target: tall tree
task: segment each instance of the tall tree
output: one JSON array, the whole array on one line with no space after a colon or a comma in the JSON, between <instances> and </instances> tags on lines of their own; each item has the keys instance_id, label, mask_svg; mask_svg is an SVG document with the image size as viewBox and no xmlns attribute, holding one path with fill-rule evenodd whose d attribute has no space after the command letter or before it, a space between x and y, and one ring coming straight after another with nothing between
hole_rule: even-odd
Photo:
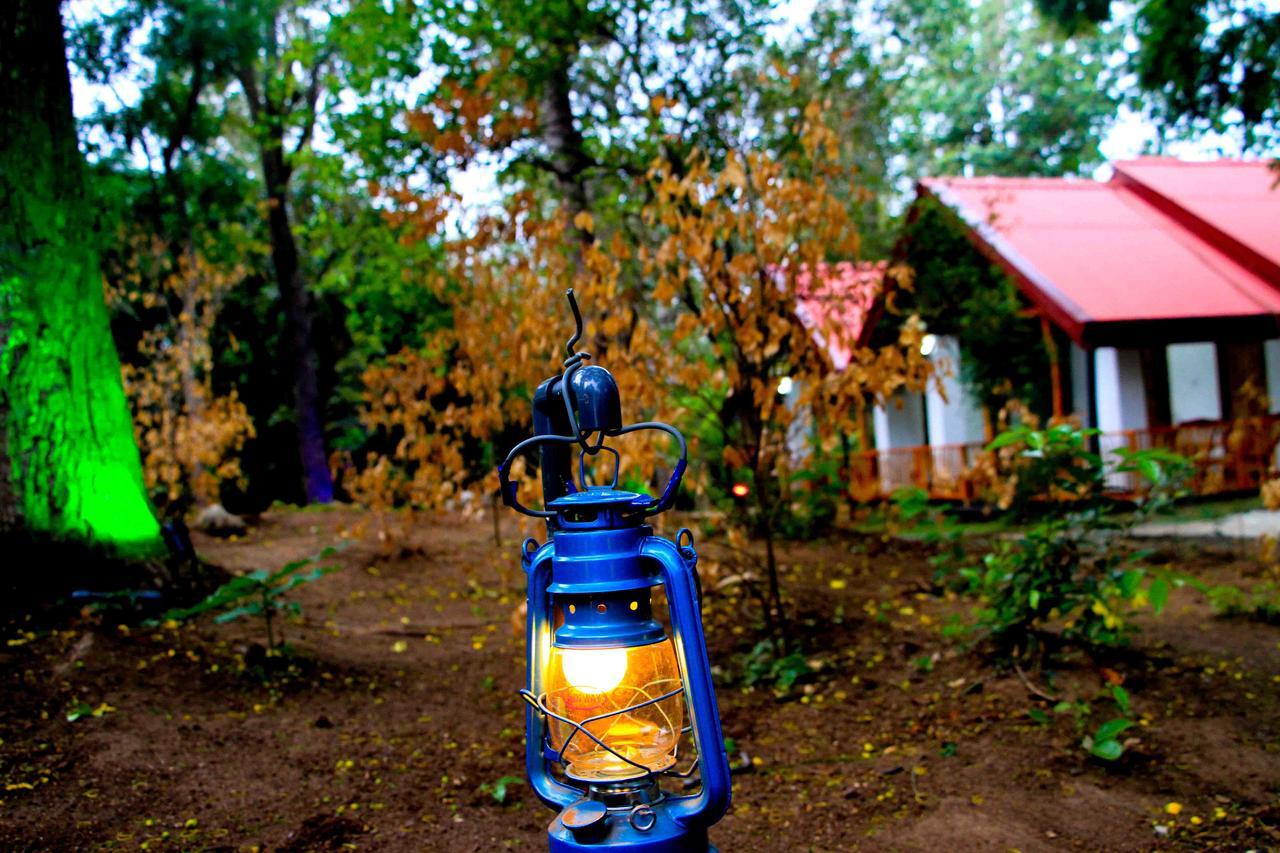
<instances>
[{"instance_id":1,"label":"tall tree","mask_svg":"<svg viewBox=\"0 0 1280 853\"><path fill-rule=\"evenodd\" d=\"M756 122L764 145L785 161L801 151L805 112L814 104L821 106L823 122L837 137L837 155L847 179L831 186L831 190L844 198L860 234L859 254L866 257L884 257L896 236L897 225L885 212L891 165L896 152L888 135L893 106L875 40L862 31L866 21L847 6L837 3L817 6L807 25L760 56L759 60L741 72L741 87L750 121Z\"/></svg>"},{"instance_id":2,"label":"tall tree","mask_svg":"<svg viewBox=\"0 0 1280 853\"><path fill-rule=\"evenodd\" d=\"M479 152L498 153L514 178L535 185L546 184L572 214L595 211L599 228L604 213L635 212L642 203L640 178L656 156L681 162L695 146L719 158L730 148L740 102L736 71L762 49L769 5L761 0L609 0L603 3L568 0L532 4L516 0L436 0L428 5L434 25L433 59L447 75L420 116L434 135L452 139L460 163Z\"/></svg>"},{"instance_id":3,"label":"tall tree","mask_svg":"<svg viewBox=\"0 0 1280 853\"><path fill-rule=\"evenodd\" d=\"M904 173L912 178L927 174L1055 175L1077 173L1103 160L1098 146L1119 102L1110 60L1120 43L1114 33L1092 32L1063 42L1042 20L1029 0L909 0L877 4L879 20L884 24L881 69L891 84L890 97L895 114L890 131L904 157Z\"/></svg>"},{"instance_id":4,"label":"tall tree","mask_svg":"<svg viewBox=\"0 0 1280 853\"><path fill-rule=\"evenodd\" d=\"M77 146L60 6L49 0L15 0L0 5L0 232L0 524L95 541L140 554L160 547L159 527L146 498L139 459L121 383L120 364L110 336L95 231L94 203L87 195L81 155Z\"/></svg>"},{"instance_id":5,"label":"tall tree","mask_svg":"<svg viewBox=\"0 0 1280 853\"><path fill-rule=\"evenodd\" d=\"M1213 131L1233 133L1244 149L1267 150L1280 142L1280 11L1275 4L1253 0L1151 0L1138 4L1132 20L1135 48L1129 53L1129 65L1140 87L1155 98L1150 109L1169 134L1196 135ZM1114 13L1112 4L1101 0L1036 0L1045 17L1059 22L1067 36L1075 36L1109 20Z\"/></svg>"},{"instance_id":6,"label":"tall tree","mask_svg":"<svg viewBox=\"0 0 1280 853\"><path fill-rule=\"evenodd\" d=\"M261 209L278 296L282 347L292 392L292 415L306 499L325 503L334 496L326 440L326 413L316 329L315 279L321 271L315 246L307 243L308 214L317 207L299 188L311 172L323 172L326 185L351 186L360 178L406 167L413 161L396 147L395 117L403 110L393 86L417 75L421 41L412 4L325 0L139 0L94 23L84 41L90 48L125 44L127 33L146 32L141 54L154 68L138 105L131 109L133 126L148 127L163 140L152 168L165 175L165 185L183 186L168 179L185 147L214 142L224 158L228 151L245 157L259 181L263 202ZM169 194L175 210L184 210L187 199L175 191ZM107 118L129 135L129 120Z\"/></svg>"}]
</instances>

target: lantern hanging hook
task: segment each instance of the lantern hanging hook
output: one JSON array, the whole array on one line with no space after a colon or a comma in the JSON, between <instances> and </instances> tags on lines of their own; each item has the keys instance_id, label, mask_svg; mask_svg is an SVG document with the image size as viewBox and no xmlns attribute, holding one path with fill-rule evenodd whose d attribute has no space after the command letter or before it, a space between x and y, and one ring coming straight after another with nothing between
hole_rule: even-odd
<instances>
[{"instance_id":1,"label":"lantern hanging hook","mask_svg":"<svg viewBox=\"0 0 1280 853\"><path fill-rule=\"evenodd\" d=\"M575 320L575 331L566 344L567 357L565 365L576 359L589 358L589 354L584 353L580 356L575 353L575 347L583 335L583 321L573 288L568 288L565 294L567 298Z\"/></svg>"}]
</instances>

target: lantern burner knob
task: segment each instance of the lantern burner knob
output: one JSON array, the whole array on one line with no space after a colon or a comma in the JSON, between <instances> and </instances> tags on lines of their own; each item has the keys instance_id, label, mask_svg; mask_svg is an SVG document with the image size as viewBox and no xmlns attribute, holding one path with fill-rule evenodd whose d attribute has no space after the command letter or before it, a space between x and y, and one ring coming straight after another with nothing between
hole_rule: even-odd
<instances>
[{"instance_id":1,"label":"lantern burner knob","mask_svg":"<svg viewBox=\"0 0 1280 853\"><path fill-rule=\"evenodd\" d=\"M560 817L560 822L576 836L589 835L603 827L608 818L608 809L604 803L590 799L582 799L565 808Z\"/></svg>"}]
</instances>

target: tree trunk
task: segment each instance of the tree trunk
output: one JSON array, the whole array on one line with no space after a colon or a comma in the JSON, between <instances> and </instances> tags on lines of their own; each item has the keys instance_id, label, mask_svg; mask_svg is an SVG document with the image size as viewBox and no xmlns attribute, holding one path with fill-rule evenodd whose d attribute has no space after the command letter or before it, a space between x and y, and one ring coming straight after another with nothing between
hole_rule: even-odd
<instances>
[{"instance_id":1,"label":"tree trunk","mask_svg":"<svg viewBox=\"0 0 1280 853\"><path fill-rule=\"evenodd\" d=\"M283 304L286 345L294 386L294 411L306 497L308 503L327 503L333 499L333 484L326 451L319 385L318 357L314 343L312 299L300 265L297 246L289 219L287 195L290 167L284 157L282 134L266 143L262 155L268 202L268 221L272 259Z\"/></svg>"},{"instance_id":2,"label":"tree trunk","mask_svg":"<svg viewBox=\"0 0 1280 853\"><path fill-rule=\"evenodd\" d=\"M585 174L591 162L586 152L583 138L578 128L570 100L571 86L569 75L570 59L566 56L545 82L541 100L543 138L549 150L553 170L562 199L572 217L589 209L585 180ZM579 234L584 244L592 241L592 233L579 229Z\"/></svg>"},{"instance_id":3,"label":"tree trunk","mask_svg":"<svg viewBox=\"0 0 1280 853\"><path fill-rule=\"evenodd\" d=\"M77 145L59 4L50 0L9 0L0 4L0 449L0 524L106 544L137 555L161 549L158 524L146 498L139 455L122 386L120 362L111 337L95 236L95 211L87 198L81 157Z\"/></svg>"}]
</instances>

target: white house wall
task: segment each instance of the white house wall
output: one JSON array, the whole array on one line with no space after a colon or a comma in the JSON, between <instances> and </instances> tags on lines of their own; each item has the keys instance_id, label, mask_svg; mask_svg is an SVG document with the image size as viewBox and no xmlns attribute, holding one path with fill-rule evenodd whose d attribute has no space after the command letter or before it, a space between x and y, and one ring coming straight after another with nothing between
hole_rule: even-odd
<instances>
[{"instance_id":1,"label":"white house wall","mask_svg":"<svg viewBox=\"0 0 1280 853\"><path fill-rule=\"evenodd\" d=\"M931 381L925 393L925 412L928 442L932 447L932 464L935 477L946 480L961 476L967 468L965 455L951 446L984 441L983 416L974 396L965 386L960 375L961 366L960 359L961 350L958 340L951 336L937 336L935 347L929 358L937 370L941 389Z\"/></svg>"},{"instance_id":2,"label":"white house wall","mask_svg":"<svg viewBox=\"0 0 1280 853\"><path fill-rule=\"evenodd\" d=\"M1146 403L1139 350L1102 347L1094 350L1094 366L1097 427L1103 433L1099 438L1099 448L1108 464L1115 462L1112 451L1129 446L1126 437L1119 433L1125 430L1143 429L1147 427ZM1111 475L1107 483L1113 488L1126 489L1135 485L1127 475Z\"/></svg>"},{"instance_id":3,"label":"white house wall","mask_svg":"<svg viewBox=\"0 0 1280 853\"><path fill-rule=\"evenodd\" d=\"M1139 350L1133 349L1120 349L1109 347L1101 347L1094 350L1095 395L1097 416L1097 426L1103 433L1134 429L1145 429L1147 425L1146 405Z\"/></svg>"},{"instance_id":4,"label":"white house wall","mask_svg":"<svg viewBox=\"0 0 1280 853\"><path fill-rule=\"evenodd\" d=\"M924 408L924 396L918 392L898 392L887 406L873 409L873 420L876 449L881 451L919 447L926 444ZM902 486L914 482L915 453L890 453L881 455L879 462L879 472L882 490L887 494Z\"/></svg>"},{"instance_id":5,"label":"white house wall","mask_svg":"<svg viewBox=\"0 0 1280 853\"><path fill-rule=\"evenodd\" d=\"M1172 344L1167 347L1170 399L1170 413L1172 424L1177 424L1198 420L1218 420L1222 418L1221 401L1219 387L1217 354L1215 344L1207 342Z\"/></svg>"},{"instance_id":6,"label":"white house wall","mask_svg":"<svg viewBox=\"0 0 1280 853\"><path fill-rule=\"evenodd\" d=\"M884 407L876 407L873 412L876 450L882 450L925 445L924 410L923 396L916 392L900 392Z\"/></svg>"},{"instance_id":7,"label":"white house wall","mask_svg":"<svg viewBox=\"0 0 1280 853\"><path fill-rule=\"evenodd\" d=\"M1093 415L1090 409L1090 404L1088 387L1089 377L1089 353L1073 341L1069 346L1069 359L1071 378L1072 406L1073 413L1079 417L1084 428L1089 428L1093 426Z\"/></svg>"},{"instance_id":8,"label":"white house wall","mask_svg":"<svg viewBox=\"0 0 1280 853\"><path fill-rule=\"evenodd\" d=\"M1269 402L1269 412L1273 414L1280 414L1280 339L1272 339L1264 342L1264 352L1266 379L1266 391Z\"/></svg>"},{"instance_id":9,"label":"white house wall","mask_svg":"<svg viewBox=\"0 0 1280 853\"><path fill-rule=\"evenodd\" d=\"M941 390L931 382L925 396L926 419L929 443L933 445L952 445L983 441L984 429L982 411L974 397L965 386L960 375L960 344L953 336L939 336L930 360L940 371L939 377Z\"/></svg>"}]
</instances>

